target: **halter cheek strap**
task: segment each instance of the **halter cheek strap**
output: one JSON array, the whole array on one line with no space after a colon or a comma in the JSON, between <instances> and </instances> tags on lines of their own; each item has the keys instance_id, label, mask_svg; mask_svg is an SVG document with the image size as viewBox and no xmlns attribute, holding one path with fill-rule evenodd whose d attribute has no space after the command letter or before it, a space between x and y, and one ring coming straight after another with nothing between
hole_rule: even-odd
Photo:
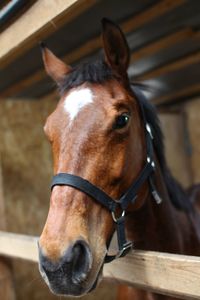
<instances>
[{"instance_id":1,"label":"halter cheek strap","mask_svg":"<svg viewBox=\"0 0 200 300\"><path fill-rule=\"evenodd\" d=\"M105 260L106 263L110 262L116 258L125 256L132 248L133 246L132 242L127 241L125 231L125 221L126 211L129 204L133 204L137 198L138 191L144 182L148 180L152 194L154 197L157 203L160 203L161 198L159 196L155 188L152 177L151 175L155 168L155 164L153 158L153 147L152 140L153 138L150 126L146 121L146 120L142 106L141 110L145 127L145 131L147 154L147 158L146 163L144 167L139 175L126 192L117 200L112 198L106 193L98 187L94 185L90 182L78 176L72 174L64 173L60 173L54 176L52 181L51 190L55 185L64 186L70 186L79 190L91 197L111 212L112 217L114 222L116 226L118 243L118 253L115 255L106 255ZM138 95L139 91L134 89L134 91L137 97L142 95ZM121 211L121 215L117 217L117 212L119 210Z\"/></svg>"}]
</instances>

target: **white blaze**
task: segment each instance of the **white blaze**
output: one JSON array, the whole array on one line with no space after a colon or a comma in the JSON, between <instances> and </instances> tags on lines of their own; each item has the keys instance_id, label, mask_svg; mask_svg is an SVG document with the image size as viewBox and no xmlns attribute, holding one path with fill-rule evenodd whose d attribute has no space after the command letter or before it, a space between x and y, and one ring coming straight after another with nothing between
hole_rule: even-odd
<instances>
[{"instance_id":1,"label":"white blaze","mask_svg":"<svg viewBox=\"0 0 200 300\"><path fill-rule=\"evenodd\" d=\"M69 113L70 119L72 120L75 118L82 108L89 104L93 102L93 96L92 91L88 88L83 88L81 89L75 90L70 92L66 97L64 103L64 108L67 113Z\"/></svg>"}]
</instances>

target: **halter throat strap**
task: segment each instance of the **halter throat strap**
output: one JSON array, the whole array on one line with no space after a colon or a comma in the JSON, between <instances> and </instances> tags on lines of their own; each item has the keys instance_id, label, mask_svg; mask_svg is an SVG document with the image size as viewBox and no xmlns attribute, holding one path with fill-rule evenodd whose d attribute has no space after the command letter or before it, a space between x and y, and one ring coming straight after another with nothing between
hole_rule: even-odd
<instances>
[{"instance_id":1,"label":"halter throat strap","mask_svg":"<svg viewBox=\"0 0 200 300\"><path fill-rule=\"evenodd\" d=\"M147 153L147 158L146 163L139 175L134 181L127 191L118 199L113 199L106 193L101 189L85 179L76 175L66 173L62 173L56 174L53 178L51 186L51 190L56 186L70 186L81 191L89 196L106 208L106 209L110 211L114 222L116 226L117 235L118 243L118 253L115 255L106 255L105 260L106 263L110 262L116 258L125 256L132 248L132 242L127 241L126 237L125 228L125 221L126 211L129 204L133 204L137 198L137 195L140 188L144 183L144 182L148 180L152 194L157 193L155 189L151 175L155 168L155 164L153 158L153 145L152 140L153 138L150 126L146 121L145 115L142 106L140 105L142 115L145 126L145 133ZM139 90L134 87L134 92L138 98L140 97L144 97Z\"/></svg>"}]
</instances>

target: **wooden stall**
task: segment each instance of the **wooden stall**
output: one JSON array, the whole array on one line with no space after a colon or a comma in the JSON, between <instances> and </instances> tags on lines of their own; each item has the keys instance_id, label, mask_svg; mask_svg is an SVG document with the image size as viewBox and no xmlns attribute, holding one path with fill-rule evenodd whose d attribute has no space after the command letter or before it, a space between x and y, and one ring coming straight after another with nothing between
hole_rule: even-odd
<instances>
[{"instance_id":1,"label":"wooden stall","mask_svg":"<svg viewBox=\"0 0 200 300\"><path fill-rule=\"evenodd\" d=\"M51 149L43 133L43 126L46 118L56 105L58 98L55 88L45 73L42 63L39 43L43 41L60 57L69 64L74 66L82 60L92 60L101 54L100 21L102 17L107 17L117 22L126 34L131 52L131 61L129 72L131 80L142 83L145 96L157 106L165 138L167 160L172 172L185 188L200 182L200 127L198 126L200 119L200 1L180 0L122 0L36 0L26 1L26 4L2 26L0 17L0 161L2 177L0 181L0 230L8 231L16 234L31 235L27 237L0 233L0 254L14 257L4 264L4 258L0 259L0 269L3 279L6 278L10 293L6 299L2 298L0 285L0 299L4 300L17 299L15 300L55 299L41 281L37 268L36 237L40 234L47 214L49 202L49 184L52 173ZM200 278L198 268L200 263L199 258L182 257L153 253L135 252L126 259L112 264L105 269L105 277L113 277L131 284L158 291L165 294L172 294L185 299L200 299L200 289L195 289L194 285ZM94 295L89 295L87 299L105 298L110 300L115 298L115 280L110 283L104 282ZM169 276L170 268L176 269L175 276L181 276L181 282L175 286ZM131 275L128 266L130 261L134 260L137 272ZM165 275L154 267L160 264L167 266ZM152 275L156 271L161 281L155 284ZM0 6L1 11L12 1L1 1ZM183 266L188 271L180 275L179 269ZM116 269L126 270L119 274ZM168 288L163 282L169 283ZM192 283L190 277L196 280Z\"/></svg>"}]
</instances>

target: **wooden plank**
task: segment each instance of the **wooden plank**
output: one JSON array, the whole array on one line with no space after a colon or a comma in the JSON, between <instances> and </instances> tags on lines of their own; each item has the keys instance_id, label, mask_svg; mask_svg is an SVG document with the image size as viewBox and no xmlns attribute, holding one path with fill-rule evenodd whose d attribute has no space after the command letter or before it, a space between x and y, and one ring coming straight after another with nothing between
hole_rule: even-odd
<instances>
[{"instance_id":1,"label":"wooden plank","mask_svg":"<svg viewBox=\"0 0 200 300\"><path fill-rule=\"evenodd\" d=\"M187 2L186 0L175 0L177 1L169 0L163 0L141 13L127 21L122 25L122 28L124 32L132 31L137 29L140 27L156 18L160 17L160 16L165 14L170 11Z\"/></svg>"},{"instance_id":2,"label":"wooden plank","mask_svg":"<svg viewBox=\"0 0 200 300\"><path fill-rule=\"evenodd\" d=\"M37 244L38 238L36 237L23 235L21 234L8 233L6 232L0 231L0 254L3 255L10 257L14 257L36 262L38 261L38 255Z\"/></svg>"},{"instance_id":3,"label":"wooden plank","mask_svg":"<svg viewBox=\"0 0 200 300\"><path fill-rule=\"evenodd\" d=\"M30 8L30 9L25 12L22 17L18 19L10 26L0 34L0 64L2 69L6 64L11 62L45 37L46 37L63 25L65 23L69 22L94 4L96 0L51 0L41 0L35 2Z\"/></svg>"},{"instance_id":4,"label":"wooden plank","mask_svg":"<svg viewBox=\"0 0 200 300\"><path fill-rule=\"evenodd\" d=\"M105 265L104 270L104 277L109 278L114 278L122 282L124 282L133 286L138 287L167 295L175 296L182 299L200 299L200 258L198 257L176 255L163 253L151 252L136 251L126 257L115 261L110 264Z\"/></svg>"},{"instance_id":5,"label":"wooden plank","mask_svg":"<svg viewBox=\"0 0 200 300\"><path fill-rule=\"evenodd\" d=\"M138 287L156 292L167 295L173 295L182 299L200 299L200 257L176 255L174 254L163 253L147 251L133 251L132 253L111 263L104 266L104 277L108 279L113 279L127 284L133 286ZM3 255L16 257L36 262L38 261L37 246L38 238L29 236L0 232L0 254Z\"/></svg>"},{"instance_id":6,"label":"wooden plank","mask_svg":"<svg viewBox=\"0 0 200 300\"><path fill-rule=\"evenodd\" d=\"M158 40L147 45L136 51L132 52L131 57L131 62L134 62L145 57L151 56L164 49L169 48L174 45L184 41L190 38L194 38L198 35L191 29L193 28L185 28L176 32L163 37Z\"/></svg>"},{"instance_id":7,"label":"wooden plank","mask_svg":"<svg viewBox=\"0 0 200 300\"><path fill-rule=\"evenodd\" d=\"M165 65L155 69L151 71L146 72L146 73L136 77L135 79L139 81L143 81L148 80L153 78L157 78L164 75L177 71L186 67L193 64L198 63L200 62L200 53L198 50L198 52L185 56L182 58Z\"/></svg>"},{"instance_id":8,"label":"wooden plank","mask_svg":"<svg viewBox=\"0 0 200 300\"><path fill-rule=\"evenodd\" d=\"M189 98L193 95L200 94L200 83L196 83L198 84L195 84L172 93L166 94L163 96L156 98L152 99L152 101L155 105L159 105L172 103L176 101L187 97Z\"/></svg>"},{"instance_id":9,"label":"wooden plank","mask_svg":"<svg viewBox=\"0 0 200 300\"><path fill-rule=\"evenodd\" d=\"M120 24L120 25L125 33L128 33L137 29L143 26L152 20L185 3L185 0L171 1L173 0L164 0L140 13L136 16L132 17L126 21ZM81 59L81 58L90 54L98 50L101 46L101 40L100 36L96 36L98 37L93 38L71 52L62 57L62 58L66 63L70 64ZM2 92L0 96L2 98L10 96L15 95L32 84L32 85L46 77L44 70L42 69L21 80L7 89ZM156 47L161 48L168 44L166 40L151 44L143 48L132 55L132 60L140 59L142 57L147 53L153 54L153 48L155 51ZM184 30L179 32L178 31L176 36L179 41L187 38L194 33L188 28ZM176 38L168 36L168 42L172 44L174 39Z\"/></svg>"}]
</instances>

